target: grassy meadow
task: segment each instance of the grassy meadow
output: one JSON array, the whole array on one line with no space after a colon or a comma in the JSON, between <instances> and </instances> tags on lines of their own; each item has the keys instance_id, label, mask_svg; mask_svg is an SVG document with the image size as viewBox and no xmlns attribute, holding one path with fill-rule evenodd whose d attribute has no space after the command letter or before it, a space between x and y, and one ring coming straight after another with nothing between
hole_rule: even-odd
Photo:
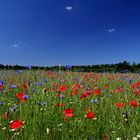
<instances>
[{"instance_id":1,"label":"grassy meadow","mask_svg":"<svg viewBox=\"0 0 140 140\"><path fill-rule=\"evenodd\" d=\"M140 74L106 74L69 72L71 71L64 72L60 71L58 72L38 70L35 71L31 70L18 71L10 70L9 71L1 70L0 73L0 140L140 140L140 108L139 104L140 100Z\"/></svg>"}]
</instances>

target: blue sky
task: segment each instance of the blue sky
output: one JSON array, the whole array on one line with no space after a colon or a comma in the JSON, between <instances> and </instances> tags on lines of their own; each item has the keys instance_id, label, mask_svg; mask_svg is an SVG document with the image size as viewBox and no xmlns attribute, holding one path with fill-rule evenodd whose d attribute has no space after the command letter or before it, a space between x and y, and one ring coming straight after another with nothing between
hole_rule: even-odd
<instances>
[{"instance_id":1,"label":"blue sky","mask_svg":"<svg viewBox=\"0 0 140 140\"><path fill-rule=\"evenodd\" d=\"M117 63L126 60L132 63L133 62L140 63L140 7L140 0L0 0L0 63L3 64L34 65L55 65L59 64L64 65L70 64L71 65L89 65L111 63Z\"/></svg>"}]
</instances>

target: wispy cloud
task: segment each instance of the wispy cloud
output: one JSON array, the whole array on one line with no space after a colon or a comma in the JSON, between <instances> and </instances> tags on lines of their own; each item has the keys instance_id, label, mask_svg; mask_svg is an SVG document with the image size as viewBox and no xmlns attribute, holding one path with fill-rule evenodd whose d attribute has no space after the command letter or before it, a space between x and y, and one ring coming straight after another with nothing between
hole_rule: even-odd
<instances>
[{"instance_id":1,"label":"wispy cloud","mask_svg":"<svg viewBox=\"0 0 140 140\"><path fill-rule=\"evenodd\" d=\"M64 8L68 11L74 10L73 9L73 7L71 6L67 6Z\"/></svg>"},{"instance_id":2,"label":"wispy cloud","mask_svg":"<svg viewBox=\"0 0 140 140\"><path fill-rule=\"evenodd\" d=\"M111 33L116 31L116 29L114 28L112 28L107 30L109 31L107 32Z\"/></svg>"},{"instance_id":3,"label":"wispy cloud","mask_svg":"<svg viewBox=\"0 0 140 140\"><path fill-rule=\"evenodd\" d=\"M17 42L12 44L11 47L14 48L19 49L24 45L19 41Z\"/></svg>"},{"instance_id":4,"label":"wispy cloud","mask_svg":"<svg viewBox=\"0 0 140 140\"><path fill-rule=\"evenodd\" d=\"M16 43L11 46L14 48L21 48L19 44Z\"/></svg>"}]
</instances>

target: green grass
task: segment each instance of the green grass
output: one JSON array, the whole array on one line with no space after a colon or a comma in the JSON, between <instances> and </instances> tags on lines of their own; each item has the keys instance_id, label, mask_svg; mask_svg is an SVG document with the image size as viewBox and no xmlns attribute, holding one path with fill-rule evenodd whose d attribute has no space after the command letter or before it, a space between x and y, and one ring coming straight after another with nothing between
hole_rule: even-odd
<instances>
[{"instance_id":1,"label":"green grass","mask_svg":"<svg viewBox=\"0 0 140 140\"><path fill-rule=\"evenodd\" d=\"M98 74L90 75L92 73L60 72L53 72L52 71L50 75L47 71L40 71L42 70L34 71L30 70L28 71L24 71L20 74L17 74L16 71L0 71L0 81L5 81L4 86L2 90L0 90L0 101L4 102L0 107L0 140L101 140L105 139L105 135L109 140L116 140L117 138L121 138L121 140L132 140L134 136L138 139L137 135L140 135L140 106L134 107L129 106L129 101L136 100L140 101L140 96L134 94L130 87L133 84L139 81L140 76L136 74ZM92 93L92 96L88 96L82 101L81 96L85 91L89 87L93 92L96 85L101 90L101 94L98 96ZM24 122L21 128L14 131L10 131L9 125L11 120L20 120ZM29 99L22 103L16 98L16 94L21 92L25 92L25 94L29 95ZM64 115L64 109L69 108L74 108L74 116L70 118L66 119ZM82 87L78 90L78 94L71 96L70 93L72 91L72 87L78 80L81 86ZM59 88L61 84L66 86L68 90L61 93L64 97L63 99L59 99L56 95L60 93ZM91 108L91 111L94 112L95 116L92 120L84 116L87 114L86 108ZM115 93L114 90L119 87L124 87L124 92L120 93ZM115 106L115 102L124 102L125 106L121 108ZM22 85L26 80L27 90L22 90ZM10 89L9 86L14 85L19 86L19 88ZM65 107L58 107L55 105L59 103L63 103ZM4 118L2 114L9 113L8 118ZM16 111L11 111L11 107L17 106ZM54 92L53 84L58 84L58 86ZM109 85L109 88L105 90L104 87L105 83ZM48 92L43 92L43 88L49 88ZM96 103L92 103L91 100L96 99L99 101ZM89 75L87 80L83 78L85 74ZM133 80L131 83L126 80L131 77ZM36 85L35 82L44 82L40 85ZM39 104L45 102L48 104L41 105ZM35 88L36 92L31 91ZM124 112L126 115L122 116ZM128 118L128 121L124 120ZM47 82L44 81L47 79Z\"/></svg>"}]
</instances>

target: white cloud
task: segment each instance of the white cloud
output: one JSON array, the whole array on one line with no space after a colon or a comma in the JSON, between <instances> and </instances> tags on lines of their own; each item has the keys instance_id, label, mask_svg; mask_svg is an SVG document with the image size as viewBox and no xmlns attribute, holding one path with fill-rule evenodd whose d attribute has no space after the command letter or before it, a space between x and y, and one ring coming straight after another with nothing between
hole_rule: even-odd
<instances>
[{"instance_id":1,"label":"white cloud","mask_svg":"<svg viewBox=\"0 0 140 140\"><path fill-rule=\"evenodd\" d=\"M12 46L15 48L20 48L20 46L16 43Z\"/></svg>"},{"instance_id":2,"label":"white cloud","mask_svg":"<svg viewBox=\"0 0 140 140\"><path fill-rule=\"evenodd\" d=\"M71 6L67 6L64 8L68 11L70 11L74 8Z\"/></svg>"},{"instance_id":3,"label":"white cloud","mask_svg":"<svg viewBox=\"0 0 140 140\"><path fill-rule=\"evenodd\" d=\"M110 33L115 32L117 30L114 28L112 28L107 31Z\"/></svg>"},{"instance_id":4,"label":"white cloud","mask_svg":"<svg viewBox=\"0 0 140 140\"><path fill-rule=\"evenodd\" d=\"M12 48L19 48L17 49L21 48L22 45L20 41L11 45Z\"/></svg>"}]
</instances>

